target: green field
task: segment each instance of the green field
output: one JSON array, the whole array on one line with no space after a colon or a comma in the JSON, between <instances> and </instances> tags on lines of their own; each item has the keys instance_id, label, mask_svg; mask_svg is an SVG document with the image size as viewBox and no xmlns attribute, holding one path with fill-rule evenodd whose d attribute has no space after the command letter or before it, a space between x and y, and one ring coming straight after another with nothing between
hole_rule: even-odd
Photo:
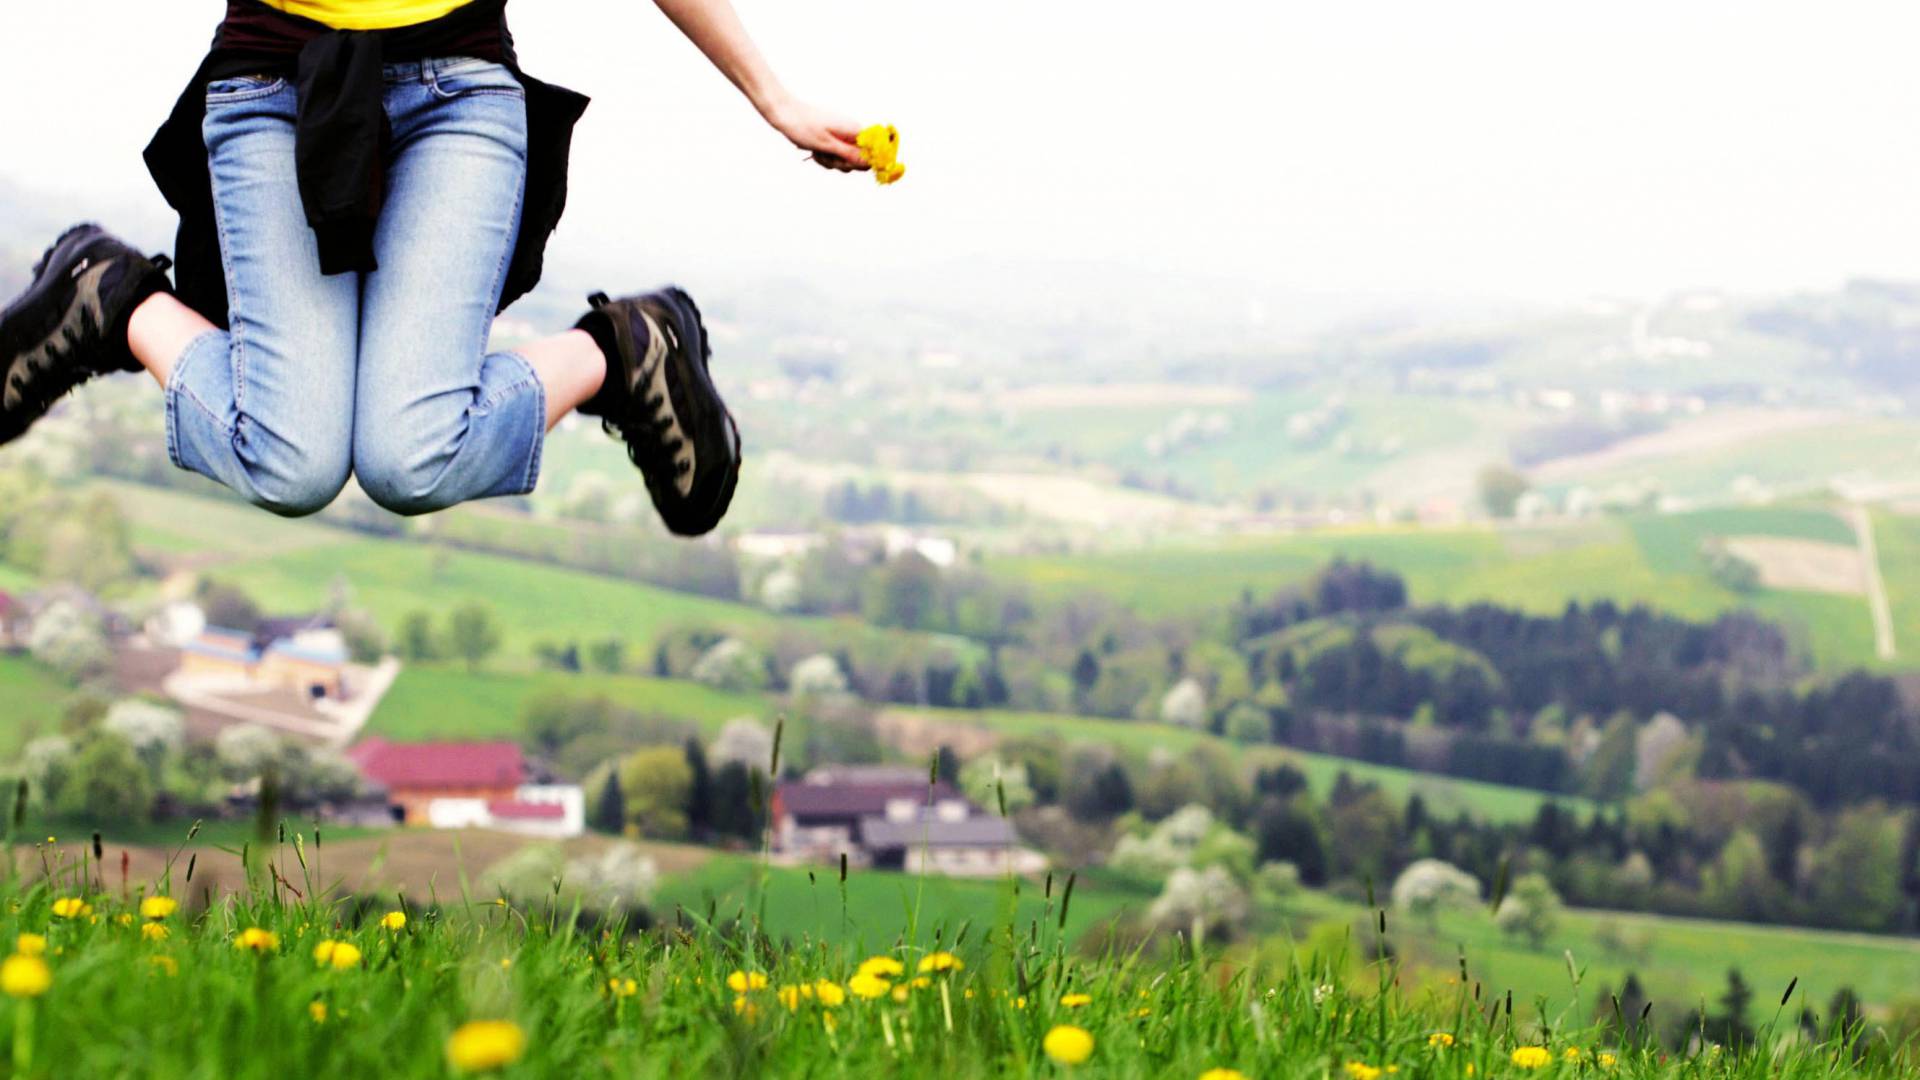
<instances>
[{"instance_id":1,"label":"green field","mask_svg":"<svg viewBox=\"0 0 1920 1080\"><path fill-rule=\"evenodd\" d=\"M0 758L11 759L30 734L56 733L61 712L74 691L74 687L47 668L24 656L0 653Z\"/></svg>"},{"instance_id":2,"label":"green field","mask_svg":"<svg viewBox=\"0 0 1920 1080\"><path fill-rule=\"evenodd\" d=\"M929 709L905 710L946 724L984 727L1013 736L1056 735L1068 741L1096 742L1140 755L1156 749L1179 751L1198 745L1215 745L1228 750L1244 763L1289 763L1304 773L1315 792L1325 797L1342 771L1358 780L1378 783L1385 794L1399 803L1418 792L1432 813L1445 818L1463 810L1473 818L1494 822L1518 822L1531 820L1543 802L1555 802L1585 814L1592 810L1591 801L1576 796L1556 795L1520 788L1443 776L1275 746L1247 747L1204 732L1167 725L1053 714Z\"/></svg>"},{"instance_id":3,"label":"green field","mask_svg":"<svg viewBox=\"0 0 1920 1080\"><path fill-rule=\"evenodd\" d=\"M1214 542L1185 542L1141 549L995 559L989 567L1007 579L1025 581L1046 595L1101 592L1144 614L1166 616L1226 610L1247 593L1259 598L1306 579L1334 558L1370 562L1403 575L1414 604L1457 604L1485 601L1542 614L1557 613L1570 602L1644 604L1690 619L1707 619L1744 606L1780 623L1815 664L1828 669L1874 663L1872 628L1864 598L1808 592L1764 589L1741 594L1712 581L1698 549L1707 536L1772 536L1851 543L1851 532L1840 518L1819 507L1764 507L1595 519L1565 525L1443 528L1377 527Z\"/></svg>"},{"instance_id":4,"label":"green field","mask_svg":"<svg viewBox=\"0 0 1920 1080\"><path fill-rule=\"evenodd\" d=\"M1894 624L1895 640L1901 666L1912 666L1920 661L1920 516L1900 515L1881 510L1872 514L1876 547Z\"/></svg>"},{"instance_id":5,"label":"green field","mask_svg":"<svg viewBox=\"0 0 1920 1080\"><path fill-rule=\"evenodd\" d=\"M601 696L641 713L662 715L691 722L714 734L727 720L748 715L771 725L776 708L770 700L759 696L724 692L694 682L637 676L554 672L519 674L488 672L473 674L454 668L414 665L405 668L370 720L366 732L398 739L520 737L522 708L529 698L554 691L577 697Z\"/></svg>"},{"instance_id":6,"label":"green field","mask_svg":"<svg viewBox=\"0 0 1920 1080\"><path fill-rule=\"evenodd\" d=\"M1058 891L1049 906L1041 882L1021 881L1017 902L1005 878L966 879L918 876L886 871L853 871L846 881L844 905L836 869L825 866L810 868L769 867L764 871L765 909L755 907L754 881L759 871L756 858L727 855L715 857L689 873L667 879L653 901L653 911L667 918L676 906L705 918L711 911L724 920L744 909L775 939L810 939L872 951L884 950L915 919L922 928L945 926L950 934L969 921L982 930L1016 913L1015 923L1023 928L1039 918L1058 924ZM1116 916L1124 907L1149 903L1153 894L1107 879L1078 881L1067 912L1066 933L1071 938ZM1053 888L1063 890L1067 874L1062 870Z\"/></svg>"}]
</instances>

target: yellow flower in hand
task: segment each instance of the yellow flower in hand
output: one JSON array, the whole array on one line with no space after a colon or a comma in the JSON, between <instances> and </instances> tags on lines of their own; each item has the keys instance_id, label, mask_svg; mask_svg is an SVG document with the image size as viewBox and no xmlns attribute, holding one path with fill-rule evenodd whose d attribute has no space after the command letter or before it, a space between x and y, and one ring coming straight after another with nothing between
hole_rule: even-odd
<instances>
[{"instance_id":1,"label":"yellow flower in hand","mask_svg":"<svg viewBox=\"0 0 1920 1080\"><path fill-rule=\"evenodd\" d=\"M872 125L862 130L857 136L856 144L865 154L878 184L887 185L894 183L904 175L905 166L897 161L899 134L896 128L891 125Z\"/></svg>"}]
</instances>

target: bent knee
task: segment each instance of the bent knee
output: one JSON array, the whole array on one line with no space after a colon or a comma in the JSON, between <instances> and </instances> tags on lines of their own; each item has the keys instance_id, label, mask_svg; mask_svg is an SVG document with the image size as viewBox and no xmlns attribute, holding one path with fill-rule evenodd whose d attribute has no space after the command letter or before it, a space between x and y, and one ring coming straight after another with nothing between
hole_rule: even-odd
<instances>
[{"instance_id":1,"label":"bent knee","mask_svg":"<svg viewBox=\"0 0 1920 1080\"><path fill-rule=\"evenodd\" d=\"M356 453L354 471L359 486L374 503L391 512L405 516L416 516L444 509L450 504L441 494L438 470L413 462L395 454L364 450Z\"/></svg>"},{"instance_id":2,"label":"bent knee","mask_svg":"<svg viewBox=\"0 0 1920 1080\"><path fill-rule=\"evenodd\" d=\"M328 506L344 488L348 475L346 466L304 470L272 478L254 477L251 502L277 515L292 518L313 515Z\"/></svg>"}]
</instances>

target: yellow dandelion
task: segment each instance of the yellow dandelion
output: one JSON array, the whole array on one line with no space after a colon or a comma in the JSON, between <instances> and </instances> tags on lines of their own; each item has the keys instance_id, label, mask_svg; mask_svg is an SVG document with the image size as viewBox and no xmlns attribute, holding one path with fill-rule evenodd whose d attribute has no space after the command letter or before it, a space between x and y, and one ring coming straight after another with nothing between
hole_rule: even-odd
<instances>
[{"instance_id":1,"label":"yellow dandelion","mask_svg":"<svg viewBox=\"0 0 1920 1080\"><path fill-rule=\"evenodd\" d=\"M396 932L404 929L407 924L407 916L404 911L396 910L388 913L380 919L380 926L387 930Z\"/></svg>"},{"instance_id":2,"label":"yellow dandelion","mask_svg":"<svg viewBox=\"0 0 1920 1080\"><path fill-rule=\"evenodd\" d=\"M887 956L874 956L862 962L857 969L858 973L890 979L904 974L904 965L897 959Z\"/></svg>"},{"instance_id":3,"label":"yellow dandelion","mask_svg":"<svg viewBox=\"0 0 1920 1080\"><path fill-rule=\"evenodd\" d=\"M617 998L623 998L635 996L638 988L636 980L632 978L613 977L608 980L607 989L610 996Z\"/></svg>"},{"instance_id":4,"label":"yellow dandelion","mask_svg":"<svg viewBox=\"0 0 1920 1080\"><path fill-rule=\"evenodd\" d=\"M1026 1009L1028 1002L1027 997L1023 995L1015 998L1013 1004L1016 1009L1022 1010Z\"/></svg>"},{"instance_id":5,"label":"yellow dandelion","mask_svg":"<svg viewBox=\"0 0 1920 1080\"><path fill-rule=\"evenodd\" d=\"M1563 1052L1562 1056L1564 1061L1573 1062L1577 1062L1582 1057L1582 1051L1577 1047L1569 1046Z\"/></svg>"},{"instance_id":6,"label":"yellow dandelion","mask_svg":"<svg viewBox=\"0 0 1920 1080\"><path fill-rule=\"evenodd\" d=\"M1553 1057L1550 1051L1541 1046L1521 1046L1512 1051L1510 1058L1513 1065L1525 1069L1536 1069L1551 1063Z\"/></svg>"},{"instance_id":7,"label":"yellow dandelion","mask_svg":"<svg viewBox=\"0 0 1920 1080\"><path fill-rule=\"evenodd\" d=\"M75 919L93 914L93 907L81 898L75 897L63 897L55 900L52 905L52 913L55 917L67 919Z\"/></svg>"},{"instance_id":8,"label":"yellow dandelion","mask_svg":"<svg viewBox=\"0 0 1920 1080\"><path fill-rule=\"evenodd\" d=\"M891 989L890 983L885 979L866 972L858 972L847 980L847 989L860 998L871 1000L888 994Z\"/></svg>"},{"instance_id":9,"label":"yellow dandelion","mask_svg":"<svg viewBox=\"0 0 1920 1080\"><path fill-rule=\"evenodd\" d=\"M504 970L511 969L514 960L510 957L502 957L500 961L500 967Z\"/></svg>"},{"instance_id":10,"label":"yellow dandelion","mask_svg":"<svg viewBox=\"0 0 1920 1080\"><path fill-rule=\"evenodd\" d=\"M917 967L919 973L959 971L965 967L964 962L952 953L946 952L935 952L921 959Z\"/></svg>"},{"instance_id":11,"label":"yellow dandelion","mask_svg":"<svg viewBox=\"0 0 1920 1080\"><path fill-rule=\"evenodd\" d=\"M178 975L178 963L172 956L162 955L156 955L148 958L152 968L158 972L170 976Z\"/></svg>"},{"instance_id":12,"label":"yellow dandelion","mask_svg":"<svg viewBox=\"0 0 1920 1080\"><path fill-rule=\"evenodd\" d=\"M134 921L134 916L130 913L121 913L115 917L116 924L122 926L131 926Z\"/></svg>"},{"instance_id":13,"label":"yellow dandelion","mask_svg":"<svg viewBox=\"0 0 1920 1080\"><path fill-rule=\"evenodd\" d=\"M744 993L749 991L765 989L769 985L767 976L761 972L749 972L736 970L728 975L726 982L729 988L737 993Z\"/></svg>"},{"instance_id":14,"label":"yellow dandelion","mask_svg":"<svg viewBox=\"0 0 1920 1080\"><path fill-rule=\"evenodd\" d=\"M1381 1068L1357 1061L1350 1061L1344 1064L1344 1071L1351 1080L1378 1080L1383 1071Z\"/></svg>"},{"instance_id":15,"label":"yellow dandelion","mask_svg":"<svg viewBox=\"0 0 1920 1080\"><path fill-rule=\"evenodd\" d=\"M894 986L891 992L891 1000L897 1004L904 1004L908 1002L909 998L909 990L905 985Z\"/></svg>"},{"instance_id":16,"label":"yellow dandelion","mask_svg":"<svg viewBox=\"0 0 1920 1080\"><path fill-rule=\"evenodd\" d=\"M1043 1050L1049 1058L1062 1065L1075 1066L1082 1064L1090 1058L1094 1048L1094 1038L1087 1030L1073 1025L1059 1025L1052 1028L1043 1039Z\"/></svg>"},{"instance_id":17,"label":"yellow dandelion","mask_svg":"<svg viewBox=\"0 0 1920 1080\"><path fill-rule=\"evenodd\" d=\"M31 956L40 956L45 954L47 947L47 940L43 935L35 933L22 933L17 936L16 943L16 951L22 955Z\"/></svg>"},{"instance_id":18,"label":"yellow dandelion","mask_svg":"<svg viewBox=\"0 0 1920 1080\"><path fill-rule=\"evenodd\" d=\"M1454 1035L1446 1032L1436 1032L1429 1035L1428 1045L1434 1047L1452 1047L1455 1043Z\"/></svg>"},{"instance_id":19,"label":"yellow dandelion","mask_svg":"<svg viewBox=\"0 0 1920 1080\"><path fill-rule=\"evenodd\" d=\"M828 980L819 980L812 987L815 996L822 1006L835 1007L844 1003L847 996L846 990L836 983Z\"/></svg>"},{"instance_id":20,"label":"yellow dandelion","mask_svg":"<svg viewBox=\"0 0 1920 1080\"><path fill-rule=\"evenodd\" d=\"M501 1068L518 1060L526 1049L526 1035L516 1023L503 1020L481 1020L466 1023L452 1033L447 1042L446 1055L453 1067L464 1072L477 1072Z\"/></svg>"},{"instance_id":21,"label":"yellow dandelion","mask_svg":"<svg viewBox=\"0 0 1920 1080\"><path fill-rule=\"evenodd\" d=\"M776 990L776 999L790 1011L797 1011L802 999L802 987L795 985L783 985Z\"/></svg>"},{"instance_id":22,"label":"yellow dandelion","mask_svg":"<svg viewBox=\"0 0 1920 1080\"><path fill-rule=\"evenodd\" d=\"M26 998L37 997L45 993L52 983L51 971L44 959L37 955L13 954L0 963L0 991L14 998Z\"/></svg>"},{"instance_id":23,"label":"yellow dandelion","mask_svg":"<svg viewBox=\"0 0 1920 1080\"><path fill-rule=\"evenodd\" d=\"M1199 1075L1198 1080L1249 1080L1245 1074L1236 1069L1228 1068L1213 1068L1207 1070Z\"/></svg>"},{"instance_id":24,"label":"yellow dandelion","mask_svg":"<svg viewBox=\"0 0 1920 1080\"><path fill-rule=\"evenodd\" d=\"M1617 1056L1610 1052L1603 1051L1597 1054L1596 1059L1597 1063L1603 1068L1610 1069L1616 1066L1618 1062Z\"/></svg>"},{"instance_id":25,"label":"yellow dandelion","mask_svg":"<svg viewBox=\"0 0 1920 1080\"><path fill-rule=\"evenodd\" d=\"M1136 1018L1146 1018L1152 1016L1152 1011L1150 1007L1141 1006L1135 1009L1132 1015Z\"/></svg>"},{"instance_id":26,"label":"yellow dandelion","mask_svg":"<svg viewBox=\"0 0 1920 1080\"><path fill-rule=\"evenodd\" d=\"M144 939L150 941L164 941L169 937L170 929L162 922L148 922L141 925L141 934Z\"/></svg>"},{"instance_id":27,"label":"yellow dandelion","mask_svg":"<svg viewBox=\"0 0 1920 1080\"><path fill-rule=\"evenodd\" d=\"M1062 996L1060 1000L1060 1005L1066 1008L1081 1008L1090 1004L1092 1000L1091 994L1083 993L1070 993Z\"/></svg>"},{"instance_id":28,"label":"yellow dandelion","mask_svg":"<svg viewBox=\"0 0 1920 1080\"><path fill-rule=\"evenodd\" d=\"M140 904L140 914L143 918L151 920L159 920L167 918L174 914L178 907L177 901L171 897L157 895L144 898Z\"/></svg>"},{"instance_id":29,"label":"yellow dandelion","mask_svg":"<svg viewBox=\"0 0 1920 1080\"><path fill-rule=\"evenodd\" d=\"M314 1024L324 1024L328 1017L328 1005L323 1001L316 1000L309 1003L308 1010Z\"/></svg>"},{"instance_id":30,"label":"yellow dandelion","mask_svg":"<svg viewBox=\"0 0 1920 1080\"><path fill-rule=\"evenodd\" d=\"M735 997L732 1007L735 1013L741 1016L750 1022L757 1020L759 1013L759 1006L743 994Z\"/></svg>"},{"instance_id":31,"label":"yellow dandelion","mask_svg":"<svg viewBox=\"0 0 1920 1080\"><path fill-rule=\"evenodd\" d=\"M277 950L280 943L278 935L271 931L256 927L248 927L235 937L234 942L236 948L252 950L261 954Z\"/></svg>"}]
</instances>

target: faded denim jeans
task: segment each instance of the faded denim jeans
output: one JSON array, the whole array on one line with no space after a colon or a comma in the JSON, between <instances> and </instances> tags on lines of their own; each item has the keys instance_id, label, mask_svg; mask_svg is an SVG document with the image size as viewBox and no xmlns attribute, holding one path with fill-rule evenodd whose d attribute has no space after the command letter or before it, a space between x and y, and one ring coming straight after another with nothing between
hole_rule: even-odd
<instances>
[{"instance_id":1,"label":"faded denim jeans","mask_svg":"<svg viewBox=\"0 0 1920 1080\"><path fill-rule=\"evenodd\" d=\"M519 228L526 167L525 93L509 69L470 57L386 65L384 99L393 137L385 197L373 240L377 271L321 276L315 238L304 217L294 166L295 87L283 78L215 80L208 88L204 128L230 308L230 330L204 333L189 345L172 373L166 393L168 449L174 464L212 478L269 510L290 516L314 513L332 501L352 473L372 499L396 513L421 514L476 498L529 493L537 481L544 430L545 394L531 366L515 353L485 354L487 339Z\"/></svg>"}]
</instances>

